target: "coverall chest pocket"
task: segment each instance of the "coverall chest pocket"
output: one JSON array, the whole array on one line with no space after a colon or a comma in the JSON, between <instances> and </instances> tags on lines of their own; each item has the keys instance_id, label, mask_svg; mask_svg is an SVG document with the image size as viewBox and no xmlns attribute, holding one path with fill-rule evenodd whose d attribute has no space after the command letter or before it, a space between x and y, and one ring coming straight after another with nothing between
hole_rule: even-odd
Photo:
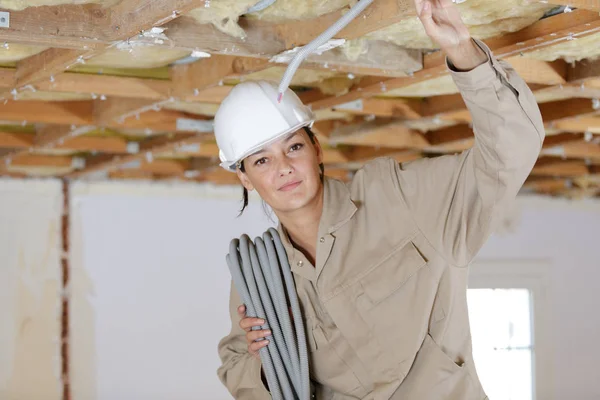
<instances>
[{"instance_id":1,"label":"coverall chest pocket","mask_svg":"<svg viewBox=\"0 0 600 400\"><path fill-rule=\"evenodd\" d=\"M356 307L379 346L379 351L386 354L381 354L381 359L387 360L388 366L396 368L403 361L414 356L420 345L423 335L426 331L430 312L436 290L434 281L427 267L427 262L410 240L394 249L376 263L360 280L357 288ZM408 371L399 371L404 374Z\"/></svg>"},{"instance_id":2,"label":"coverall chest pocket","mask_svg":"<svg viewBox=\"0 0 600 400\"><path fill-rule=\"evenodd\" d=\"M311 379L323 385L327 386L335 392L348 395L362 395L366 394L357 377L344 361L339 353L340 349L337 350L333 338L327 337L320 323L308 319L307 328L307 338L309 354L309 366Z\"/></svg>"}]
</instances>

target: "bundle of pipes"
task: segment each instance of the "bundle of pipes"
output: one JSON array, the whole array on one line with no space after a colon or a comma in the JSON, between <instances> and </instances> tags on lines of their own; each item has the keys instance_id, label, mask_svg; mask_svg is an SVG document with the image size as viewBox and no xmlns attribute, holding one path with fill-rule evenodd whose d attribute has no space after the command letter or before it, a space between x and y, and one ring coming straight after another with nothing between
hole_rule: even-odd
<instances>
[{"instance_id":1,"label":"bundle of pipes","mask_svg":"<svg viewBox=\"0 0 600 400\"><path fill-rule=\"evenodd\" d=\"M260 318L266 321L264 325L252 329L271 329L272 335L261 340L270 340L269 345L261 348L259 353L271 395L274 400L283 399L309 400L311 396L306 338L302 316L286 252L276 230L271 228L261 237L257 237L253 243L247 235L243 235L238 239L233 239L230 244L230 250L226 257L227 262L235 286L246 307L246 315ZM286 293L289 300L292 315L290 317Z\"/></svg>"}]
</instances>

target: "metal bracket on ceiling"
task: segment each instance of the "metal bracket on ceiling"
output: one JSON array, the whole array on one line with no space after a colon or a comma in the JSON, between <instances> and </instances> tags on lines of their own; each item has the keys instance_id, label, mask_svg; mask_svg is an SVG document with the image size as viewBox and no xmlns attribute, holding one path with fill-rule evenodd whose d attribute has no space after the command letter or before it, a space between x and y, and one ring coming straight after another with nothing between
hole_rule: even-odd
<instances>
[{"instance_id":1,"label":"metal bracket on ceiling","mask_svg":"<svg viewBox=\"0 0 600 400\"><path fill-rule=\"evenodd\" d=\"M5 11L0 11L0 27L5 28L9 28L10 24L10 13Z\"/></svg>"}]
</instances>

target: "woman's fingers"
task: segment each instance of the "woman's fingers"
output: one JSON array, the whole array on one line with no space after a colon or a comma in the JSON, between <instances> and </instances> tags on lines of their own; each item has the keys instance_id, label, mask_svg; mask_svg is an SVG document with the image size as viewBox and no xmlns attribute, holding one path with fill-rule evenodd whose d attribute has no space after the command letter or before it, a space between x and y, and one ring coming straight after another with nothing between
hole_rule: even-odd
<instances>
[{"instance_id":1,"label":"woman's fingers","mask_svg":"<svg viewBox=\"0 0 600 400\"><path fill-rule=\"evenodd\" d=\"M262 326L266 323L263 319L250 317L246 317L241 320L239 326L243 329L248 332L249 331L255 326Z\"/></svg>"},{"instance_id":2,"label":"woman's fingers","mask_svg":"<svg viewBox=\"0 0 600 400\"><path fill-rule=\"evenodd\" d=\"M268 345L269 344L269 340L263 340L256 342L252 342L248 347L248 349L249 353L255 356L258 356L259 354L260 349Z\"/></svg>"},{"instance_id":3,"label":"woman's fingers","mask_svg":"<svg viewBox=\"0 0 600 400\"><path fill-rule=\"evenodd\" d=\"M255 331L249 331L246 335L247 340L249 344L250 344L258 339L264 338L271 335L271 331L269 330L257 330Z\"/></svg>"}]
</instances>

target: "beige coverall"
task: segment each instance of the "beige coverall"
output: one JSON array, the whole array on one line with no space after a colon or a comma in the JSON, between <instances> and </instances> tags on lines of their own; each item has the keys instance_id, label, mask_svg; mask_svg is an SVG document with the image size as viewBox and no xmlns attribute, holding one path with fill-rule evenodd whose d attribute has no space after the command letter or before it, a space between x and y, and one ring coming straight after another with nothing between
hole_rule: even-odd
<instances>
[{"instance_id":1,"label":"beige coverall","mask_svg":"<svg viewBox=\"0 0 600 400\"><path fill-rule=\"evenodd\" d=\"M315 266L291 245L283 226L278 227L290 261L306 325L311 374L317 399L480 400L487 398L474 367L466 294L469 264L492 232L505 206L514 200L539 155L545 133L539 109L530 89L507 63L497 60L486 45L475 41L488 54L488 62L468 72L457 72L446 62L471 114L476 139L473 147L459 155L449 155L399 164L390 158L380 158L366 164L348 184L325 178L323 215L320 223ZM219 342L218 351L223 363L218 370L218 377L236 399L263 400L271 397L261 381L261 362L248 354L245 333L240 327L236 308L243 303L232 285L230 301L231 332Z\"/></svg>"}]
</instances>

